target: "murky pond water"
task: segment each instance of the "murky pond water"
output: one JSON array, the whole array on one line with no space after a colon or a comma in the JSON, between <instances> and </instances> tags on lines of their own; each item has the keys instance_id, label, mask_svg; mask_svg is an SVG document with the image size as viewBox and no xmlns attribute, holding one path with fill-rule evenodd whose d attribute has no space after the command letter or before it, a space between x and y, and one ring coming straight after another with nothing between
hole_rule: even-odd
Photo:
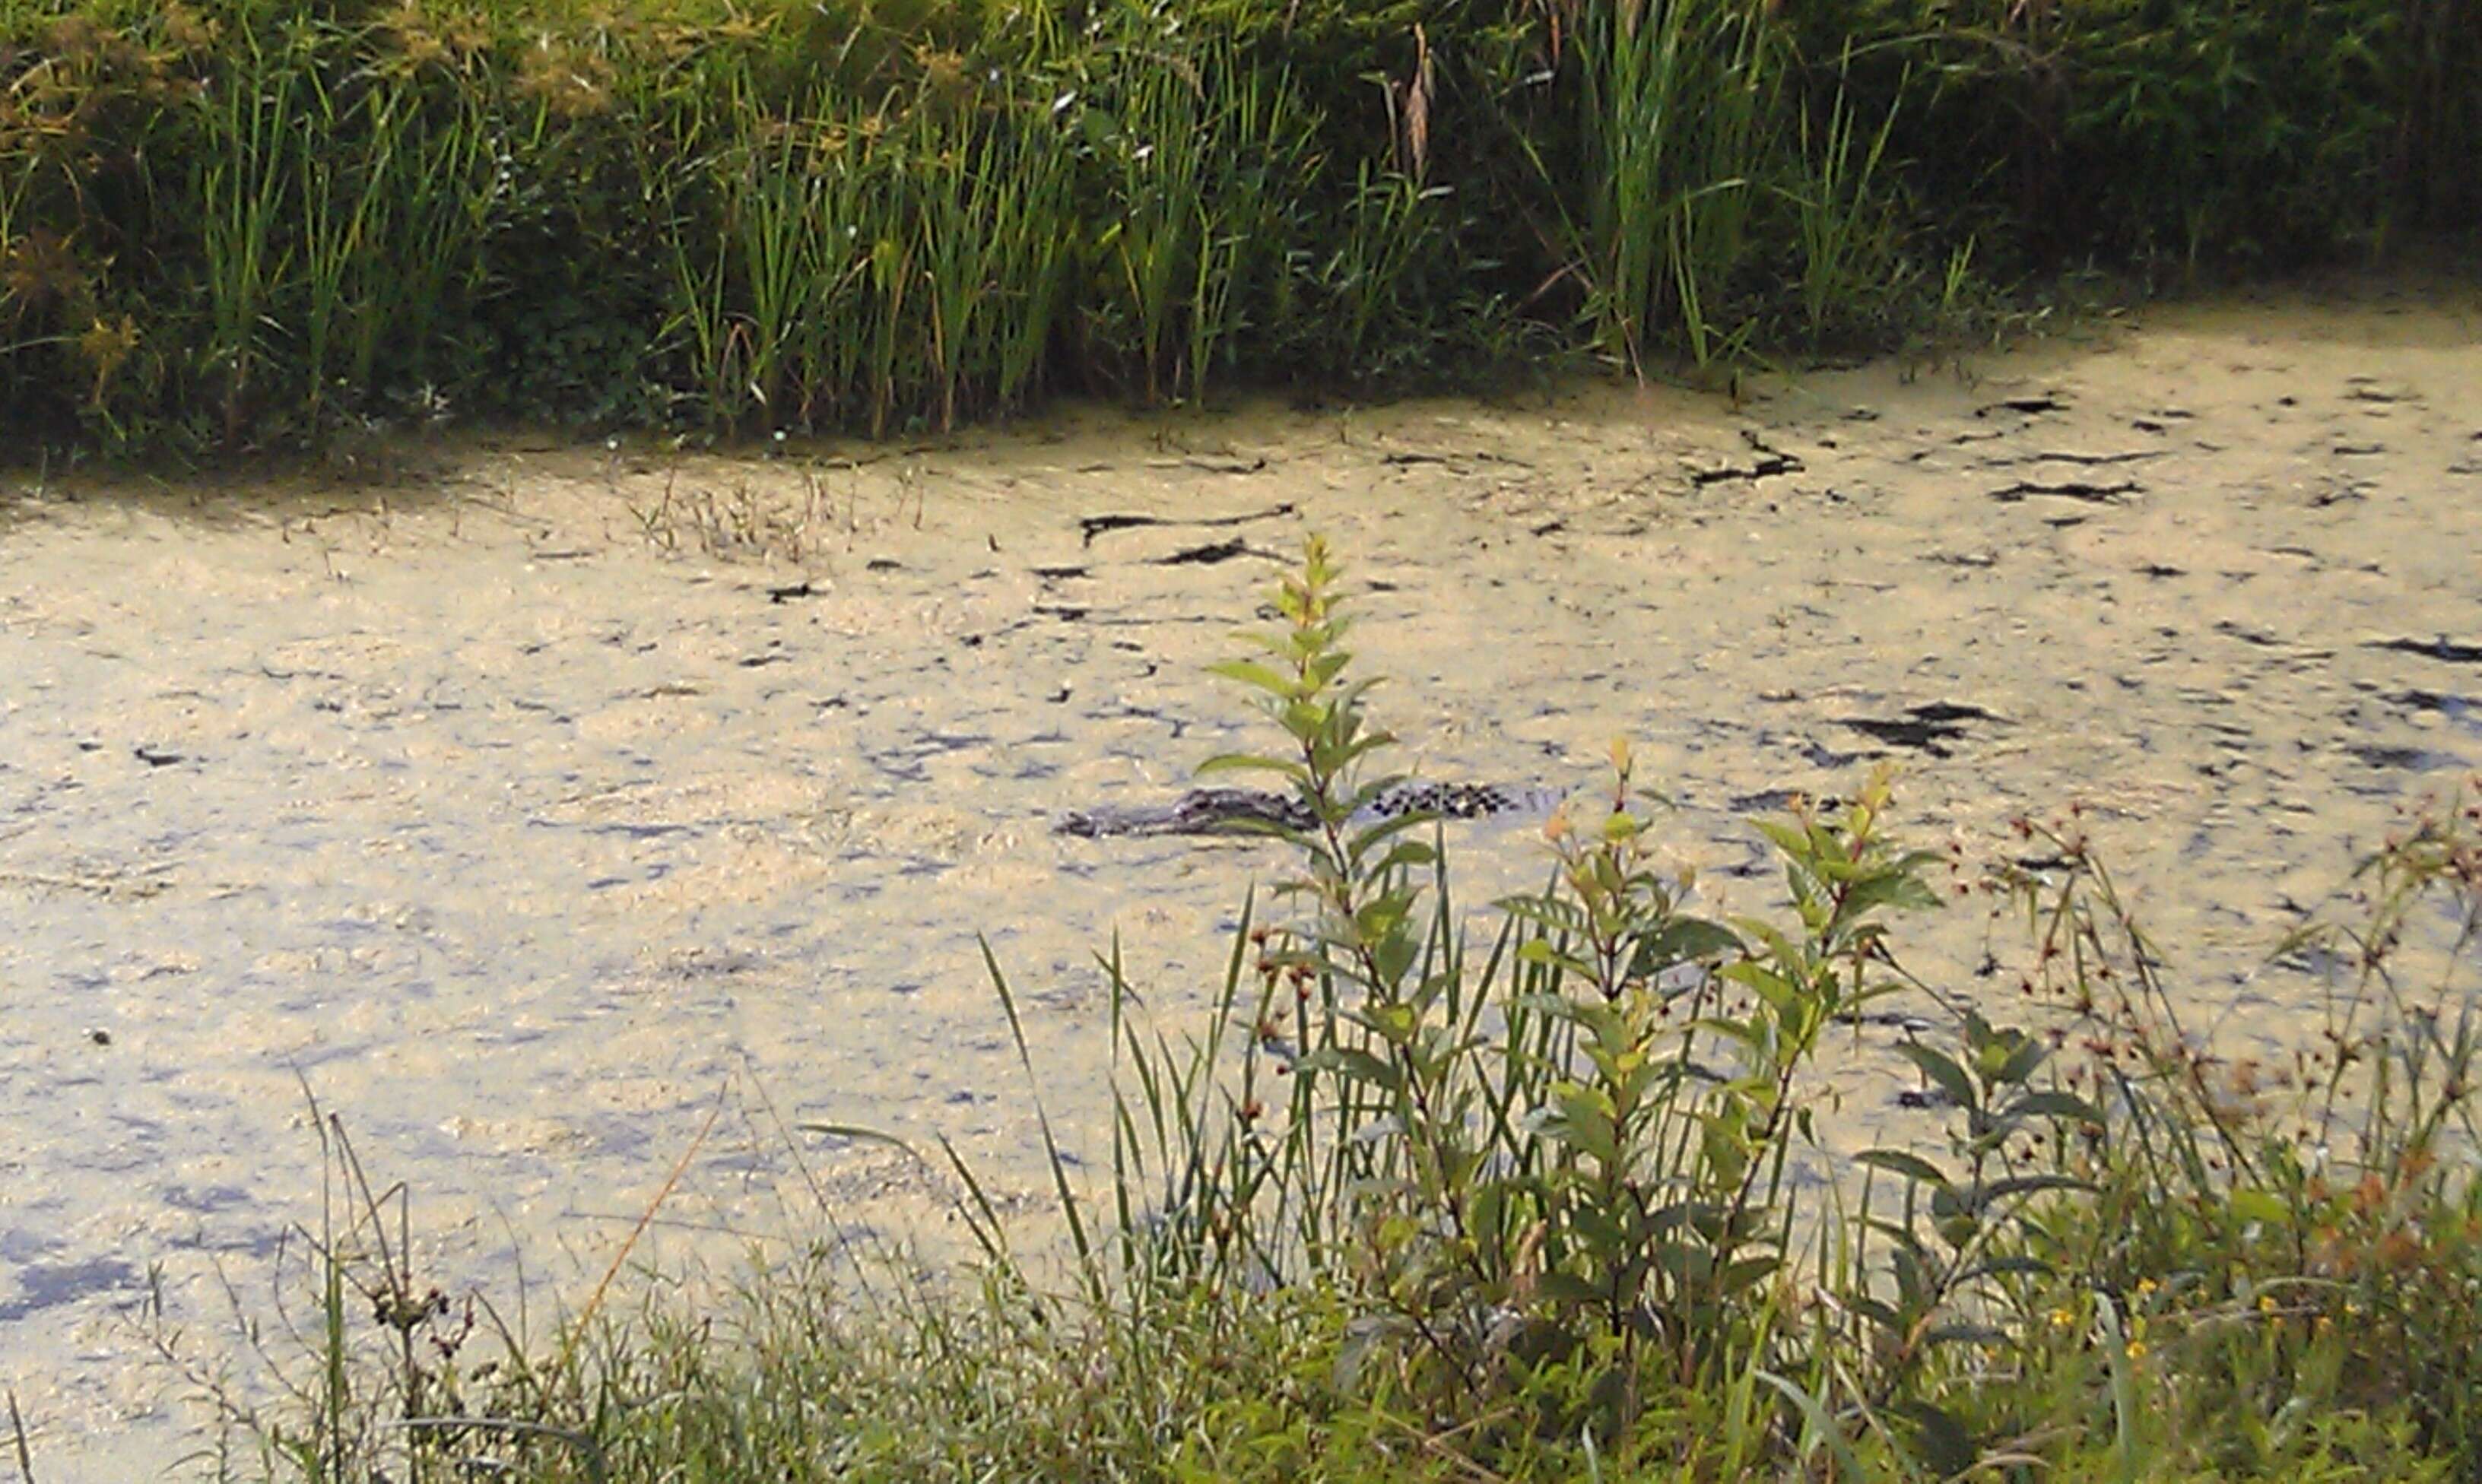
<instances>
[{"instance_id":1,"label":"murky pond water","mask_svg":"<svg viewBox=\"0 0 2482 1484\"><path fill-rule=\"evenodd\" d=\"M0 1373L28 1416L44 1479L115 1477L178 1451L186 1422L127 1313L159 1262L173 1316L212 1342L223 1273L252 1296L278 1233L317 1199L305 1087L343 1118L376 1176L410 1183L425 1268L445 1285L506 1285L521 1250L536 1282L575 1300L720 1103L727 1112L686 1168L651 1252L725 1253L842 1220L930 1218L937 1188L894 1153L785 1133L805 1119L951 1135L1004 1191L1038 1188L1025 1086L979 963L978 931L1017 978L1046 1096L1072 1148L1101 1149L1098 949L1113 933L1163 1015L1196 1019L1245 888L1281 864L1254 844L1055 837L1056 811L1172 793L1199 760L1257 735L1241 700L1204 676L1307 531L1327 532L1354 564L1362 663L1395 679L1375 700L1424 776L1588 786L1615 732L1683 804L1672 837L1727 900L1763 900L1746 813L1783 788L1836 792L1878 757L1905 759L1904 817L1930 842L2081 797L2204 1023L2280 1045L2316 1015L2315 985L2251 970L2288 910L2322 898L2409 794L2482 764L2482 302L2462 290L2366 289L2347 299L2225 302L1908 381L1888 367L1812 377L1740 408L1679 394L1593 390L1540 400L1149 420L1075 416L927 451L738 461L475 442L389 491L26 483L0 520ZM1903 1117L1880 1057L1835 1067L1835 1137L1867 1144ZM1538 839L1460 826L1467 899L1540 879ZM1986 926L1967 911L1919 933L1924 965L1964 977Z\"/></svg>"}]
</instances>

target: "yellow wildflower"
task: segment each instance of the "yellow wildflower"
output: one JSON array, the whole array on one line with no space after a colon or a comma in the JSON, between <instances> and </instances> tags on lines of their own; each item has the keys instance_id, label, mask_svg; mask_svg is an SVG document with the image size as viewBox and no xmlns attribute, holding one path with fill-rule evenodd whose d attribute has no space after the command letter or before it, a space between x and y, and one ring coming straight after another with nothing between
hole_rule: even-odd
<instances>
[{"instance_id":1,"label":"yellow wildflower","mask_svg":"<svg viewBox=\"0 0 2482 1484\"><path fill-rule=\"evenodd\" d=\"M81 334L77 342L78 352L95 374L90 396L92 406L101 407L111 382L138 347L141 335L133 318L124 314L115 323L96 318L89 329Z\"/></svg>"}]
</instances>

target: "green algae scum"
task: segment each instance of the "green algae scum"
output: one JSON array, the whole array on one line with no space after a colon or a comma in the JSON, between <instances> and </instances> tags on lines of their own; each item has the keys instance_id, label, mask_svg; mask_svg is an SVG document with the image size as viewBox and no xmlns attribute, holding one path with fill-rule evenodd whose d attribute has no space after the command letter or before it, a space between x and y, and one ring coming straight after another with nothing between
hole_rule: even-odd
<instances>
[{"instance_id":1,"label":"green algae scum","mask_svg":"<svg viewBox=\"0 0 2482 1484\"><path fill-rule=\"evenodd\" d=\"M2456 1476L2469 1457L2471 1137L2460 1080L2472 964L2458 782L2482 764L2482 572L2473 291L2379 284L2167 310L2093 338L1975 357L1971 379L1880 364L1718 396L1587 385L1519 408L1451 400L1175 418L1083 411L946 449L744 456L460 436L424 478L346 489L319 469L187 482L62 474L17 483L0 585L9 772L0 775L0 1121L14 1136L0 1231L0 1350L38 1479L126 1479L220 1440L230 1477L448 1477L492 1460L535 1477L711 1477L1749 1476L1826 1472L1892 1478L2022 1453L2068 1476ZM1457 926L1417 978L1460 1146L1402 1149L1390 1048L1360 1042L1368 996L1326 967L1284 840L1057 833L1067 812L1160 809L1195 785L1292 791L1290 777L1197 774L1220 753L1285 760L1301 745L1216 676L1317 531L1349 560L1333 596L1382 747L1362 778L1534 778L1571 795L1566 835L1535 814L1415 826L1361 853L1443 845L1454 872L1356 918ZM1803 797L1841 848L1875 767L1902 768L1867 831L1948 905L1879 915L1887 952L1796 997L1790 1097L1741 1084L1742 1043L1665 1039L1768 1004L1734 961L1803 923L1767 833ZM1545 1006L1655 1017L1627 1128L1706 1135L1632 1154L1610 1177L1670 1221L1740 1197L1737 1222L1622 1231L1663 1269L1615 1267L1556 1081L1598 1107L1592 1059L1545 1060ZM1616 732L1632 774L1606 924L1525 909L1554 866L1600 894ZM1687 1304L1680 1284L1729 1235L1747 1304ZM1344 1158L1480 1164L1445 1186L1330 1172Z\"/></svg>"}]
</instances>

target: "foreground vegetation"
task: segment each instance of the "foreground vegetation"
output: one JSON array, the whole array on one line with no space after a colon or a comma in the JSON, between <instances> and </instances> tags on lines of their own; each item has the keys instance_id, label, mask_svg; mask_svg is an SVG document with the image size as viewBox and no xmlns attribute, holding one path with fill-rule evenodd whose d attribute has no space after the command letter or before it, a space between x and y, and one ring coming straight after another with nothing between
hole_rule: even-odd
<instances>
[{"instance_id":1,"label":"foreground vegetation","mask_svg":"<svg viewBox=\"0 0 2482 1484\"><path fill-rule=\"evenodd\" d=\"M1241 381L1386 383L1581 349L1632 368L1802 348L1887 349L1991 320L1993 286L2094 262L2147 272L2314 263L2482 221L2482 188L2467 165L2482 143L2482 10L2454 0L0 0L0 423L22 439L172 453L312 444L343 432L483 415L750 432L943 427L1066 388L1191 402Z\"/></svg>"},{"instance_id":2,"label":"foreground vegetation","mask_svg":"<svg viewBox=\"0 0 2482 1484\"><path fill-rule=\"evenodd\" d=\"M1244 915L1212 1025L1189 1041L1150 1030L1115 961L1109 1030L1118 1104L1105 1174L1052 1147L1061 1264L1020 1257L970 1168L945 1157L981 1253L978 1284L924 1284L891 1262L816 1259L763 1274L722 1309L618 1305L601 1287L554 1337L519 1340L488 1302L440 1297L409 1265L402 1217L331 1133L332 1217L300 1251L311 1322L276 1361L290 1389L271 1407L231 1406L227 1476L314 1479L1018 1479L2470 1478L2482 1471L2482 1199L2472 1088L2482 914L2482 793L2467 791L2412 814L2362 871L2353 924L2306 925L2280 951L2333 977L2324 1039L2282 1065L2220 1055L2178 1025L2167 955L2144 938L2075 820L2027 820L1995 872L1899 844L1884 778L1848 802L1768 824L1785 892L1768 917L1700 917L1690 883L1659 870L1627 748L1615 747L1609 795L1550 824L1551 885L1497 905L1498 935L1471 946L1458 928L1439 837L1419 821L1359 820L1388 757L1348 667L1337 574L1317 545L1277 596L1282 623L1223 672L1260 698L1284 745L1212 766L1271 773L1316 813L1278 913ZM1897 996L1914 1012L1891 1051L1921 1073L1922 1140L1842 1158L1816 1093L1830 1038L1885 1035ZM2024 946L1955 984L1908 972L1900 924L1954 897L2022 921Z\"/></svg>"}]
</instances>

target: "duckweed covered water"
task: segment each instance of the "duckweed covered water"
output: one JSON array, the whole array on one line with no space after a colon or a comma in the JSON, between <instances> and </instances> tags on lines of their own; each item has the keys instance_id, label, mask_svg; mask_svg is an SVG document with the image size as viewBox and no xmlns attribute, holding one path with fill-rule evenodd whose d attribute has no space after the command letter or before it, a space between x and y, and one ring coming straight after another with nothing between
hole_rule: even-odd
<instances>
[{"instance_id":1,"label":"duckweed covered water","mask_svg":"<svg viewBox=\"0 0 2482 1484\"><path fill-rule=\"evenodd\" d=\"M1580 389L1543 399L1148 420L1075 415L935 449L808 450L747 460L477 439L421 452L383 493L306 477L198 484L18 479L0 537L0 1349L44 1479L122 1477L197 1441L135 1311L160 1263L167 1312L203 1354L234 1349L217 1272L256 1304L281 1232L316 1209L305 1085L345 1121L373 1175L411 1185L421 1267L452 1293L475 1287L575 1303L723 1100L643 1256L729 1258L794 1239L937 1228L944 1186L892 1150L787 1133L804 1120L951 1135L1003 1196L1038 1205L1044 1177L1022 1080L975 948L980 930L1017 981L1043 1092L1071 1151L1104 1149L1100 950L1113 934L1160 1016L1194 1025L1246 889L1283 866L1262 844L1058 837L1058 811L1171 795L1203 757L1258 740L1246 706L1204 673L1311 529L1354 561L1362 665L1394 681L1373 700L1424 777L1589 788L1615 732L1680 804L1672 838L1710 899L1757 901L1772 887L1744 817L1897 758L1913 830L2004 851L2010 817L2077 802L2176 962L2190 1023L2263 1054L2320 1024L2322 981L2258 961L2291 912L2321 900L2412 794L2482 760L2482 299L2388 285L2328 301L2258 300L2151 314L2143 326L1907 378L1892 366L1811 377L1739 407L1677 393ZM1923 1126L1875 1026L1830 1065L1831 1137L1856 1148ZM1976 974L1991 924L1967 907L1918 933L1927 976L2005 1015L2014 985ZM1527 824L1457 827L1466 902L1540 881L1540 844Z\"/></svg>"}]
</instances>

